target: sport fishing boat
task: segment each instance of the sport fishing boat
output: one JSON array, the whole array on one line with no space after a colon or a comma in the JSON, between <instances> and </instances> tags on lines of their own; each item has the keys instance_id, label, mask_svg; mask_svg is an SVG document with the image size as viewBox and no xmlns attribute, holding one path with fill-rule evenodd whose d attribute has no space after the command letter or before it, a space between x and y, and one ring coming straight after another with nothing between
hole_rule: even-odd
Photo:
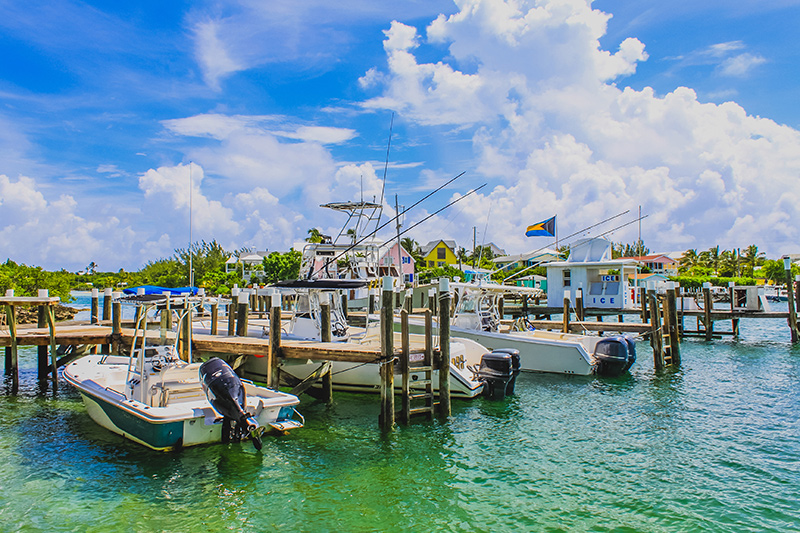
<instances>
[{"instance_id":1,"label":"sport fishing boat","mask_svg":"<svg viewBox=\"0 0 800 533\"><path fill-rule=\"evenodd\" d=\"M297 397L240 379L224 361L215 357L203 363L192 362L190 349L187 362L181 359L175 344L147 346L144 328L149 313L166 304L166 295L143 295L121 299L140 306L130 355L87 355L64 367L63 377L80 392L90 417L102 427L155 450L166 451L188 446L251 439L257 450L261 448L264 431L282 432L302 427L303 419L294 408L299 402ZM181 319L186 319L192 309L187 305Z\"/></svg>"},{"instance_id":2,"label":"sport fishing boat","mask_svg":"<svg viewBox=\"0 0 800 533\"><path fill-rule=\"evenodd\" d=\"M356 327L348 324L341 306L340 290L349 290L366 286L366 281L350 279L324 279L296 280L277 283L273 286L285 296L293 298L293 310L290 320L282 325L282 338L297 340L320 341L322 337L322 303L330 306L331 342L354 343L361 347L380 348L380 325L378 321L368 321L365 327ZM474 340L461 338L450 338L450 388L452 397L473 398L483 393L483 382L469 369L480 365L482 356L491 351ZM359 392L380 392L379 363L355 363L332 361L332 385L334 389ZM325 361L284 359L280 367L281 372L303 381L318 369ZM241 367L243 374L257 381L263 380L267 374L267 358L250 357ZM268 322L250 321L248 336L268 336ZM410 337L411 349L424 347L424 335L416 334ZM412 372L411 381L425 380L424 372ZM434 371L432 380L435 391L438 387L438 371ZM400 333L395 333L394 346L400 345Z\"/></svg>"},{"instance_id":3,"label":"sport fishing boat","mask_svg":"<svg viewBox=\"0 0 800 533\"><path fill-rule=\"evenodd\" d=\"M631 338L623 336L605 337L536 330L524 318L516 321L510 328L503 328L499 311L499 298L505 294L525 292L527 288L503 286L497 283L450 283L456 295L457 303L451 323L451 335L471 339L486 347L489 351L499 348L511 348L519 351L520 369L524 371L584 375L616 376L626 372L635 361L635 345ZM531 288L527 292L540 290Z\"/></svg>"}]
</instances>

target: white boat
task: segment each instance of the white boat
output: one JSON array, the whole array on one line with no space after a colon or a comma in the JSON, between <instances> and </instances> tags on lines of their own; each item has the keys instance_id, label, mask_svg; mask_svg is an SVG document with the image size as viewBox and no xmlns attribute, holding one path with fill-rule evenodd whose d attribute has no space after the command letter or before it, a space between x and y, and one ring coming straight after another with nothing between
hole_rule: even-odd
<instances>
[{"instance_id":1,"label":"white boat","mask_svg":"<svg viewBox=\"0 0 800 533\"><path fill-rule=\"evenodd\" d=\"M261 448L261 435L265 430L286 431L302 427L302 418L295 409L300 400L295 396L240 380L227 364L216 358L204 363L194 362L181 360L174 345L147 346L144 334L139 347L136 340L147 319L148 312L165 300L165 296L136 297L125 299L141 304L137 333L129 355L88 355L66 366L63 372L63 378L80 392L90 417L102 427L155 450L164 451L195 445L251 438L257 448Z\"/></svg>"},{"instance_id":2,"label":"white boat","mask_svg":"<svg viewBox=\"0 0 800 533\"><path fill-rule=\"evenodd\" d=\"M617 375L628 370L635 360L635 349L632 341L626 337L605 337L536 330L528 326L524 319L515 322L515 326L504 330L501 324L498 301L501 295L512 293L539 291L522 287L512 287L483 282L479 283L450 283L456 295L457 303L451 323L451 335L471 339L486 347L489 351L501 348L511 348L519 351L521 371L585 375ZM420 328L420 323L416 322L416 327Z\"/></svg>"},{"instance_id":3,"label":"white boat","mask_svg":"<svg viewBox=\"0 0 800 533\"><path fill-rule=\"evenodd\" d=\"M378 321L367 322L366 327L361 328L348 325L342 310L338 290L350 290L354 286L365 286L364 282L356 280L315 279L285 282L275 285L286 293L292 293L295 298L291 319L283 324L282 339L321 341L321 307L323 300L328 301L331 308L331 341L353 343L361 347L380 348L380 325ZM450 338L450 388L452 397L473 398L483 393L483 381L479 381L470 369L480 365L482 356L491 351L472 339ZM351 363L333 361L332 366L332 384L334 389L361 392L380 392L379 363ZM281 371L301 380L311 375L325 361L285 359L280 365ZM241 367L244 375L256 380L264 379L267 372L267 359L251 357ZM268 336L268 321L250 321L248 336ZM424 344L424 334L411 335L410 343L412 348L420 349ZM432 379L434 390L438 389L438 371L434 371ZM423 373L412 373L412 381L425 380ZM394 346L400 346L400 335L395 333ZM395 371L399 374L399 365L395 365ZM398 391L401 383L397 380Z\"/></svg>"}]
</instances>

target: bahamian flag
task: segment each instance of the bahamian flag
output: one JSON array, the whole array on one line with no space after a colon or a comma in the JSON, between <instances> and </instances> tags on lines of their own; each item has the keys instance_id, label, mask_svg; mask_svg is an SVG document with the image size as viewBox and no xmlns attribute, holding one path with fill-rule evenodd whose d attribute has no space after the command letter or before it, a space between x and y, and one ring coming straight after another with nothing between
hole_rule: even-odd
<instances>
[{"instance_id":1,"label":"bahamian flag","mask_svg":"<svg viewBox=\"0 0 800 533\"><path fill-rule=\"evenodd\" d=\"M528 226L526 232L526 236L530 237L535 236L542 236L555 237L556 216L541 222Z\"/></svg>"}]
</instances>

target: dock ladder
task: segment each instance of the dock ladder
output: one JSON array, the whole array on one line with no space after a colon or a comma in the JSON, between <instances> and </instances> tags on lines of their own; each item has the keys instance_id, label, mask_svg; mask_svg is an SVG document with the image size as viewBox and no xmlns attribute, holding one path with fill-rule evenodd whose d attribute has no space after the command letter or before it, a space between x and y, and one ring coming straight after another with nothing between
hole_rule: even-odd
<instances>
[{"instance_id":1,"label":"dock ladder","mask_svg":"<svg viewBox=\"0 0 800 533\"><path fill-rule=\"evenodd\" d=\"M401 387L402 385L401 400L400 421L405 424L410 422L411 417L419 415L425 415L430 419L434 419L435 405L433 387L433 354L431 328L426 326L425 348L411 351L409 339L408 314L405 310L401 314L401 351L400 364L402 376ZM426 312L426 321L430 320L430 312Z\"/></svg>"}]
</instances>

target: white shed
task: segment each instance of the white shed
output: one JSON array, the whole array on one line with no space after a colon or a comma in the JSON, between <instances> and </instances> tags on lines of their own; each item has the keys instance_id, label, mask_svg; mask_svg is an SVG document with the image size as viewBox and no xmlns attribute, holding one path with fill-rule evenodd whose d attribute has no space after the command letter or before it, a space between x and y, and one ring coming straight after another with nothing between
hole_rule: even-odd
<instances>
[{"instance_id":1,"label":"white shed","mask_svg":"<svg viewBox=\"0 0 800 533\"><path fill-rule=\"evenodd\" d=\"M561 307L567 290L573 303L578 289L582 291L584 308L592 308L622 309L635 307L635 295L628 282L628 275L636 273L640 265L638 261L628 258L612 259L612 243L605 238L593 238L580 241L570 247L570 254L567 261L547 263L547 285L548 307Z\"/></svg>"}]
</instances>

